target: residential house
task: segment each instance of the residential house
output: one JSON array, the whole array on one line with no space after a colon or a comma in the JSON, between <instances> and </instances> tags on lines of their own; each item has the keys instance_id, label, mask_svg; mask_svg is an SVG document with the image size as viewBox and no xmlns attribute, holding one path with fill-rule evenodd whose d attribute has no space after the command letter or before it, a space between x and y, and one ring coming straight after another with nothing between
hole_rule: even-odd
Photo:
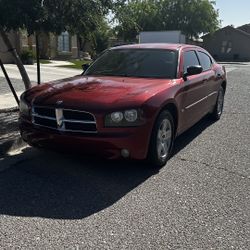
<instances>
[{"instance_id":1,"label":"residential house","mask_svg":"<svg viewBox=\"0 0 250 250\"><path fill-rule=\"evenodd\" d=\"M250 61L250 24L248 24L235 28L232 26L227 26L212 33L203 36L203 47L208 50L213 57L218 60L223 60L230 61L228 60L237 61Z\"/></svg>"},{"instance_id":2,"label":"residential house","mask_svg":"<svg viewBox=\"0 0 250 250\"><path fill-rule=\"evenodd\" d=\"M238 29L239 29L246 32L250 34L250 24L246 24L237 28Z\"/></svg>"},{"instance_id":3,"label":"residential house","mask_svg":"<svg viewBox=\"0 0 250 250\"><path fill-rule=\"evenodd\" d=\"M48 34L44 33L40 34L39 37L40 57L48 59L64 59L79 58L79 51L77 39L77 35L71 35L66 31L59 35L55 35L51 33ZM36 44L34 36L28 36L26 31L19 31L17 32L10 32L8 35L11 41L12 45L16 48L18 53L20 54L24 51L28 49L32 50L35 54L36 50ZM0 56L1 60L5 63L14 63L13 59L3 42L0 36Z\"/></svg>"}]
</instances>

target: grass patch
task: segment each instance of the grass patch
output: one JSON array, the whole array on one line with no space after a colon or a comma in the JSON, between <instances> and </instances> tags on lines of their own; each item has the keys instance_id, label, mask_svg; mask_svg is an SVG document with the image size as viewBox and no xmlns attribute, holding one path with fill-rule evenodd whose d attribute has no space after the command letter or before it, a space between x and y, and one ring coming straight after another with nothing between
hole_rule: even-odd
<instances>
[{"instance_id":1,"label":"grass patch","mask_svg":"<svg viewBox=\"0 0 250 250\"><path fill-rule=\"evenodd\" d=\"M43 64L50 64L51 62L52 61L41 59L40 58L40 63Z\"/></svg>"},{"instance_id":2,"label":"grass patch","mask_svg":"<svg viewBox=\"0 0 250 250\"><path fill-rule=\"evenodd\" d=\"M82 69L82 65L87 63L91 63L89 61L81 60L72 60L68 61L74 64L70 65L63 65L58 67L71 68L78 69Z\"/></svg>"}]
</instances>

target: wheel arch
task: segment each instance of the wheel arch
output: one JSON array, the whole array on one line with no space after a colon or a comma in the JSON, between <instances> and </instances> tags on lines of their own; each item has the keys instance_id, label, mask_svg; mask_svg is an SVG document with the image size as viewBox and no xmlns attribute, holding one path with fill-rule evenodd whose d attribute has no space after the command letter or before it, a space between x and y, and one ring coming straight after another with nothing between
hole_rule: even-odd
<instances>
[{"instance_id":1,"label":"wheel arch","mask_svg":"<svg viewBox=\"0 0 250 250\"><path fill-rule=\"evenodd\" d=\"M177 105L173 102L169 102L164 105L163 106L160 110L156 118L157 120L157 118L160 114L162 111L167 110L170 112L173 117L174 121L175 129L175 136L178 128L179 117Z\"/></svg>"},{"instance_id":2,"label":"wheel arch","mask_svg":"<svg viewBox=\"0 0 250 250\"><path fill-rule=\"evenodd\" d=\"M174 125L174 135L172 139L173 140L172 143L169 153L170 156L173 148L173 142L175 139L177 130L178 122L178 109L175 103L171 102L169 102L162 106L162 107L159 111L157 115L156 116L153 127L151 132L149 145L147 155L147 159L150 159L152 156L153 148L152 150L152 145L154 145L153 140L154 137L152 137L154 134L154 130L156 123L160 116L162 112L167 111L170 113L173 119ZM159 164L158 166L160 166Z\"/></svg>"},{"instance_id":3,"label":"wheel arch","mask_svg":"<svg viewBox=\"0 0 250 250\"><path fill-rule=\"evenodd\" d=\"M221 85L224 90L224 94L226 92L227 84L226 80L225 82L224 80Z\"/></svg>"}]
</instances>

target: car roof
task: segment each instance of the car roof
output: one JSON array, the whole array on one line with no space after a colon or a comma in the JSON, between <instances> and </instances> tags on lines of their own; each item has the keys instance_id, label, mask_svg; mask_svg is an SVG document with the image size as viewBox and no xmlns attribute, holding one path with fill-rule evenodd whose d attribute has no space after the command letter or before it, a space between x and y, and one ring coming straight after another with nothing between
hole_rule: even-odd
<instances>
[{"instance_id":1,"label":"car roof","mask_svg":"<svg viewBox=\"0 0 250 250\"><path fill-rule=\"evenodd\" d=\"M202 49L199 47L194 45L182 44L163 43L143 43L141 44L134 44L124 45L118 46L111 48L112 50L119 49L162 49L175 50L179 50L185 48L197 48Z\"/></svg>"}]
</instances>

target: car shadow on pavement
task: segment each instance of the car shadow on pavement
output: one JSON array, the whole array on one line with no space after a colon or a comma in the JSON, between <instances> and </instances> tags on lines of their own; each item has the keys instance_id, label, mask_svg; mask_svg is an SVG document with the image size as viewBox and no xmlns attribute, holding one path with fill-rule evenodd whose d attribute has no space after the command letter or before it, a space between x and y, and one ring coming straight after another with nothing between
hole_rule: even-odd
<instances>
[{"instance_id":1,"label":"car shadow on pavement","mask_svg":"<svg viewBox=\"0 0 250 250\"><path fill-rule=\"evenodd\" d=\"M0 214L15 216L52 218L57 219L80 219L91 215L112 205L150 177L159 171L147 168L142 163L122 161L109 161L101 159L93 159L85 158L73 155L65 155L53 152L40 151L32 148L27 148L22 151L21 155L15 156L19 159L12 167L0 173ZM0 160L0 164L5 164L8 160Z\"/></svg>"},{"instance_id":2,"label":"car shadow on pavement","mask_svg":"<svg viewBox=\"0 0 250 250\"><path fill-rule=\"evenodd\" d=\"M176 138L172 157L177 154L189 144L197 137L203 132L210 126L214 123L216 122L209 117L209 116L210 115L206 116L202 119L196 124L191 128Z\"/></svg>"},{"instance_id":3,"label":"car shadow on pavement","mask_svg":"<svg viewBox=\"0 0 250 250\"><path fill-rule=\"evenodd\" d=\"M51 218L56 219L82 219L109 207L110 207L153 175L157 174L159 170L151 168L144 163L139 162L121 161L108 161L100 159L85 158L74 155L70 155L38 150L29 147L24 149L20 155L10 157L14 164L10 168L0 172L0 214L14 216ZM181 149L187 145L208 126L212 123L206 119L200 122L190 130L177 139L174 154L177 154ZM0 164L4 164L9 161L7 158L0 160ZM13 157L17 160L13 161Z\"/></svg>"}]
</instances>

